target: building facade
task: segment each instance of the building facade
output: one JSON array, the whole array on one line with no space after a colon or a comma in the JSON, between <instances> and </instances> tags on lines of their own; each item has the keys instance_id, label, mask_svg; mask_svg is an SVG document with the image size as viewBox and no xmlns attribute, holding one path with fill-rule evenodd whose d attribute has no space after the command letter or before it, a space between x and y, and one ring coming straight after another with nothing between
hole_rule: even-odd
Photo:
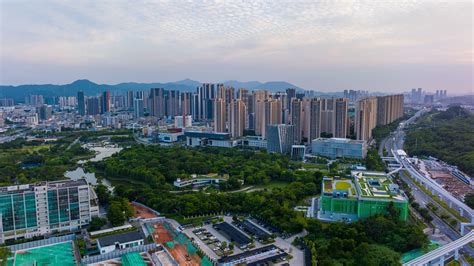
<instances>
[{"instance_id":1,"label":"building facade","mask_svg":"<svg viewBox=\"0 0 474 266\"><path fill-rule=\"evenodd\" d=\"M322 194L320 200L320 208L318 212L318 218L322 220L333 221L354 221L367 218L375 215L388 213L387 207L393 203L393 207L399 211L399 219L405 221L408 219L408 200L403 191L399 190L398 185L394 184L389 176L384 173L378 172L354 171L351 174L352 179L347 179L323 178L322 187Z\"/></svg>"},{"instance_id":2,"label":"building facade","mask_svg":"<svg viewBox=\"0 0 474 266\"><path fill-rule=\"evenodd\" d=\"M99 211L97 198L92 189L85 180L81 179L76 181L43 182L36 184L2 187L0 189L0 243L4 243L7 240L27 238L65 231L73 231L88 225L92 218L98 215Z\"/></svg>"},{"instance_id":3,"label":"building facade","mask_svg":"<svg viewBox=\"0 0 474 266\"><path fill-rule=\"evenodd\" d=\"M367 145L366 141L360 140L354 140L343 138L319 138L312 141L312 154L315 155L327 157L332 159L341 158L347 158L362 159L366 157L367 153Z\"/></svg>"},{"instance_id":4,"label":"building facade","mask_svg":"<svg viewBox=\"0 0 474 266\"><path fill-rule=\"evenodd\" d=\"M356 103L355 114L355 125L354 127L357 138L357 140L364 140L369 141L372 137L372 130L376 127L377 119L377 97L369 97L361 100Z\"/></svg>"},{"instance_id":5,"label":"building facade","mask_svg":"<svg viewBox=\"0 0 474 266\"><path fill-rule=\"evenodd\" d=\"M275 152L283 154L291 154L291 148L294 142L294 131L295 127L292 125L280 124L275 125L267 125L266 129L267 133L267 152Z\"/></svg>"}]
</instances>

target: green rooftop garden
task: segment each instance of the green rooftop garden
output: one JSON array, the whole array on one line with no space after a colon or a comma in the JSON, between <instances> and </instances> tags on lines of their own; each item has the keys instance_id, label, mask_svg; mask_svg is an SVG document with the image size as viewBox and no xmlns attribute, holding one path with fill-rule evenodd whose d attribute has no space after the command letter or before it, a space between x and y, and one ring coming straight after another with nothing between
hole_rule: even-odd
<instances>
[{"instance_id":1,"label":"green rooftop garden","mask_svg":"<svg viewBox=\"0 0 474 266\"><path fill-rule=\"evenodd\" d=\"M350 190L348 189L352 187L352 185L350 182L344 181L335 181L335 184L336 190Z\"/></svg>"}]
</instances>

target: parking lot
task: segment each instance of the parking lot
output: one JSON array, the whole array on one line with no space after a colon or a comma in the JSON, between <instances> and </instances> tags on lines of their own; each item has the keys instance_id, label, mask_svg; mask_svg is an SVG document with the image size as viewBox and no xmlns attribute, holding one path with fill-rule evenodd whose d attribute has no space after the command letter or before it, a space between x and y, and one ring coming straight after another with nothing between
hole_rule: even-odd
<instances>
[{"instance_id":1,"label":"parking lot","mask_svg":"<svg viewBox=\"0 0 474 266\"><path fill-rule=\"evenodd\" d=\"M184 229L184 232L189 236L193 237L195 241L208 257L215 261L224 255L224 253L221 248L221 243L225 241L228 247L230 241L224 234L216 230L213 226L213 224L206 224L198 227ZM290 260L290 265L304 265L303 252L290 244L292 240L293 242L295 235L289 239L284 239L280 237L275 238L273 243L280 248L291 255L294 258ZM252 225L256 227L251 230L247 231L235 224L231 216L224 216L224 221L230 224L247 236L252 237L257 240L257 237L252 235L251 231L259 229L268 234L276 233L271 227L265 226L265 224L255 220L251 220ZM254 241L252 250L266 246L258 241ZM245 251L237 247L235 244L232 255L244 253Z\"/></svg>"},{"instance_id":2,"label":"parking lot","mask_svg":"<svg viewBox=\"0 0 474 266\"><path fill-rule=\"evenodd\" d=\"M193 237L195 241L199 244L200 248L212 259L216 259L223 256L225 250L229 254L233 254L242 252L240 249L234 246L232 253L228 248L229 241L223 236L213 228L211 224L200 227L192 228L188 228L184 230L185 233ZM222 249L222 242L227 242L227 249Z\"/></svg>"}]
</instances>

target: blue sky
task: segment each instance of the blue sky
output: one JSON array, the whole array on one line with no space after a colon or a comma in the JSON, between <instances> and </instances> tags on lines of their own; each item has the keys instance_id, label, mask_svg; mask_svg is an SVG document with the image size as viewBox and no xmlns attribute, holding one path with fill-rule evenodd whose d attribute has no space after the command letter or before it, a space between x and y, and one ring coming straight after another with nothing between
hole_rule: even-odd
<instances>
[{"instance_id":1,"label":"blue sky","mask_svg":"<svg viewBox=\"0 0 474 266\"><path fill-rule=\"evenodd\" d=\"M453 93L473 93L473 5L471 1L326 1L143 1L98 1L0 0L0 84L68 83L76 79L85 78L101 83L172 81L188 78L211 82L230 80L251 81L285 80L305 88L326 91L346 89L362 89L382 91L399 91L421 86L427 90L446 89Z\"/></svg>"}]
</instances>

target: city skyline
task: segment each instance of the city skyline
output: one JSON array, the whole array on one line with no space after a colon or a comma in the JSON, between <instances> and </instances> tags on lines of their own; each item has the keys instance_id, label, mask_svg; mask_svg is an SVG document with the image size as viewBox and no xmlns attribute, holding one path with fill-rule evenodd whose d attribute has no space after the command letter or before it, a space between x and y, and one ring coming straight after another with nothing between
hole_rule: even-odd
<instances>
[{"instance_id":1,"label":"city skyline","mask_svg":"<svg viewBox=\"0 0 474 266\"><path fill-rule=\"evenodd\" d=\"M448 89L452 95L472 93L472 3L467 1L441 4L435 1L383 3L341 2L313 3L258 2L250 4L225 2L203 4L198 2L183 4L159 2L126 4L122 2L51 2L47 4L36 2L14 2L6 1L1 3L1 47L0 84L7 85L55 83L62 84L85 78L101 83L174 81L189 78L206 82L233 80L287 81L305 89L325 92L346 89L359 89L389 93L421 87L429 91Z\"/></svg>"}]
</instances>

